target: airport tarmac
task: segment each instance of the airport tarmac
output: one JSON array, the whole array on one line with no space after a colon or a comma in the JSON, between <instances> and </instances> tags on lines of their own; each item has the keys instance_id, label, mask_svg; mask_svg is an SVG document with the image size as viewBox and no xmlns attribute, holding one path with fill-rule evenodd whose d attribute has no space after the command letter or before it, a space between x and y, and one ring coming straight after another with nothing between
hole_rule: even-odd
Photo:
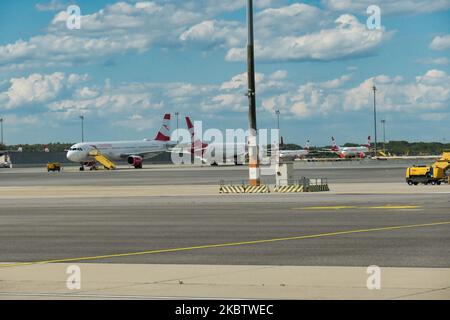
<instances>
[{"instance_id":1,"label":"airport tarmac","mask_svg":"<svg viewBox=\"0 0 450 320\"><path fill-rule=\"evenodd\" d=\"M60 198L35 198L1 199L0 249L2 262L16 261L23 262L121 254L125 253L265 240L400 226L417 225L449 221L448 225L350 233L341 235L263 243L255 245L237 245L181 251L170 254L148 254L87 260L92 262L151 263L163 264L172 263L205 264L331 266L367 266L373 264L392 267L450 267L450 229L449 194L372 194L374 195L318 194L283 195L217 196L167 196Z\"/></svg>"},{"instance_id":2,"label":"airport tarmac","mask_svg":"<svg viewBox=\"0 0 450 320\"><path fill-rule=\"evenodd\" d=\"M47 174L46 168L17 168L0 170L0 183L5 186L121 186L173 185L217 185L221 180L232 181L242 181L248 179L248 169L244 166L222 166L218 167L202 166L147 165L144 169L136 170L127 166L120 166L119 170L111 171L100 170L79 172L78 167L65 167L61 173L53 173ZM375 163L364 161L347 163L295 163L295 177L327 178L330 183L350 183L357 182L380 183L404 181L405 169L407 165L397 162L393 164L382 162ZM275 183L273 176L262 176L262 180L267 183Z\"/></svg>"},{"instance_id":3,"label":"airport tarmac","mask_svg":"<svg viewBox=\"0 0 450 320\"><path fill-rule=\"evenodd\" d=\"M88 172L67 171L60 173L48 173L38 169L15 169L0 172L0 261L11 267L0 269L0 299L26 291L5 269L40 268L46 265L74 263L94 265L100 273L102 266L117 266L144 265L158 269L164 266L197 265L199 270L228 267L232 269L241 266L266 267L319 268L328 267L337 272L374 265L399 271L423 269L425 273L450 269L450 185L409 187L403 181L404 168L383 165L382 167L333 168L301 168L298 172L310 177L329 177L331 192L303 194L235 195L218 195L218 180L245 179L246 169L237 167L203 168L185 168L153 167L148 169ZM248 283L250 291L241 297L276 298L276 290L263 294L251 291L252 285ZM143 297L163 297L165 290L159 290L148 293L127 291L128 295L138 294ZM440 297L450 299L447 282L442 278ZM211 291L209 286L203 291L186 294L190 297L200 297ZM279 297L306 298L315 296L297 293ZM333 298L337 293L323 292L314 297ZM405 296L399 292L378 298L391 298ZM316 274L317 287L329 285L319 281L320 275ZM346 297L357 297L361 294L353 291ZM443 276L434 274L423 277L435 278ZM166 296L174 296L172 286ZM102 292L113 296L115 290ZM432 289L423 287L420 292ZM44 292L38 288L32 292ZM183 296L180 290L175 296ZM22 265L29 262L38 264Z\"/></svg>"}]
</instances>

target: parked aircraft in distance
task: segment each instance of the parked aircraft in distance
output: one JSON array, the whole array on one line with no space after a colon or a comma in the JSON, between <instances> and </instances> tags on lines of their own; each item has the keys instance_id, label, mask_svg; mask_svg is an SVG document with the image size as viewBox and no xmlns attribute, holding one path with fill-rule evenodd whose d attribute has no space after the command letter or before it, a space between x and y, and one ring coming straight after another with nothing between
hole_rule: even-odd
<instances>
[{"instance_id":1,"label":"parked aircraft in distance","mask_svg":"<svg viewBox=\"0 0 450 320\"><path fill-rule=\"evenodd\" d=\"M332 148L330 149L324 149L324 151L332 152L337 154L340 158L353 158L360 157L358 158L364 159L370 151L371 143L371 138L369 135L368 139L368 143L365 145L358 146L354 147L344 147L338 146L334 137L332 137Z\"/></svg>"},{"instance_id":2,"label":"parked aircraft in distance","mask_svg":"<svg viewBox=\"0 0 450 320\"><path fill-rule=\"evenodd\" d=\"M280 150L280 159L289 161L302 158L309 155L310 153L310 142L308 139L305 146L304 149L290 150L284 150L285 146L283 137L281 137Z\"/></svg>"},{"instance_id":3,"label":"parked aircraft in distance","mask_svg":"<svg viewBox=\"0 0 450 320\"><path fill-rule=\"evenodd\" d=\"M226 142L219 143L215 142L208 144L203 142L197 137L194 131L194 126L190 118L191 117L186 117L186 124L191 136L192 143L188 153L192 154L203 162L212 165L217 165L225 163L233 163L237 165L246 163L248 159L248 147L247 143L241 142L230 143ZM292 160L303 157L309 154L309 140L305 149L295 150L279 150L279 156L283 161ZM222 157L217 156L221 153ZM266 144L264 148L268 147Z\"/></svg>"}]
</instances>

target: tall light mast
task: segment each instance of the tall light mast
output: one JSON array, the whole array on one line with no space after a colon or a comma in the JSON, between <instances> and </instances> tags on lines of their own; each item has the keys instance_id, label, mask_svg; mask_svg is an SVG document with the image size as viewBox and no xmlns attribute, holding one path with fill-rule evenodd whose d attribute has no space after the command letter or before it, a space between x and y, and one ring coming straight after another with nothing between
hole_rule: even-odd
<instances>
[{"instance_id":1,"label":"tall light mast","mask_svg":"<svg viewBox=\"0 0 450 320\"><path fill-rule=\"evenodd\" d=\"M253 0L247 0L247 15L248 33L247 56L248 91L247 93L249 104L249 110L248 114L249 124L249 135L248 139L249 159L249 183L253 186L260 186L260 173L258 153L257 128L256 115L256 100L255 77L254 48L253 14Z\"/></svg>"}]
</instances>

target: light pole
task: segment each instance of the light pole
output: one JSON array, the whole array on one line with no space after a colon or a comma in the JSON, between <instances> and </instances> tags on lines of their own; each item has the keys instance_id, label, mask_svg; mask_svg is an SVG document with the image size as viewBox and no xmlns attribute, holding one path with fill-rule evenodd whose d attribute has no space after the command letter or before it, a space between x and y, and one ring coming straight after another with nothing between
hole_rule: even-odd
<instances>
[{"instance_id":1,"label":"light pole","mask_svg":"<svg viewBox=\"0 0 450 320\"><path fill-rule=\"evenodd\" d=\"M278 108L275 112L277 116L277 126L279 137L279 143L281 143L281 139L280 126L280 111Z\"/></svg>"},{"instance_id":2,"label":"light pole","mask_svg":"<svg viewBox=\"0 0 450 320\"><path fill-rule=\"evenodd\" d=\"M1 142L0 144L2 145L4 144L3 129L3 120L4 122L3 118L0 118L1 134Z\"/></svg>"},{"instance_id":3,"label":"light pole","mask_svg":"<svg viewBox=\"0 0 450 320\"><path fill-rule=\"evenodd\" d=\"M383 129L383 151L385 154L386 150L386 134L385 130L386 120L384 119L382 120L381 121Z\"/></svg>"},{"instance_id":4,"label":"light pole","mask_svg":"<svg viewBox=\"0 0 450 320\"><path fill-rule=\"evenodd\" d=\"M376 105L376 93L377 89L375 85L373 86L374 98L373 104L374 110L374 127L375 139L374 152L374 156L377 157L377 130Z\"/></svg>"},{"instance_id":5,"label":"light pole","mask_svg":"<svg viewBox=\"0 0 450 320\"><path fill-rule=\"evenodd\" d=\"M84 142L84 116L82 115L78 117L81 119L81 132L82 142Z\"/></svg>"},{"instance_id":6,"label":"light pole","mask_svg":"<svg viewBox=\"0 0 450 320\"><path fill-rule=\"evenodd\" d=\"M248 150L249 156L249 181L252 186L260 186L260 172L258 155L257 134L256 111L256 100L255 77L254 48L253 14L253 0L247 0L247 15L248 33L247 56L247 60L248 90L247 94L249 103L249 110L248 114L249 124Z\"/></svg>"},{"instance_id":7,"label":"light pole","mask_svg":"<svg viewBox=\"0 0 450 320\"><path fill-rule=\"evenodd\" d=\"M179 112L175 112L176 118L177 135L177 144L179 141L179 135L178 131L179 127Z\"/></svg>"}]
</instances>

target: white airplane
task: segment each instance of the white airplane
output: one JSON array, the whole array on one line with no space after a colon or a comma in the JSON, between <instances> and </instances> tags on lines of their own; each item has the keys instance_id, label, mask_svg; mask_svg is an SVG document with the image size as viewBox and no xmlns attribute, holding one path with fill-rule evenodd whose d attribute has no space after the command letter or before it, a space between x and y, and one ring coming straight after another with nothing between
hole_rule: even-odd
<instances>
[{"instance_id":1,"label":"white airplane","mask_svg":"<svg viewBox=\"0 0 450 320\"><path fill-rule=\"evenodd\" d=\"M336 153L339 157L343 159L346 158L354 158L358 157L362 159L364 159L369 152L370 152L371 142L371 138L369 135L368 139L368 143L365 145L363 145L355 147L343 147L337 146L336 141L334 137L332 137L332 148L325 151L330 151Z\"/></svg>"},{"instance_id":2,"label":"white airplane","mask_svg":"<svg viewBox=\"0 0 450 320\"><path fill-rule=\"evenodd\" d=\"M281 150L279 151L280 157L280 159L290 161L297 159L299 159L309 155L310 153L310 142L308 139L304 148L305 149L289 150ZM285 144L284 143L283 137L281 137L281 143L279 147L284 148Z\"/></svg>"},{"instance_id":3,"label":"white airplane","mask_svg":"<svg viewBox=\"0 0 450 320\"><path fill-rule=\"evenodd\" d=\"M193 155L204 163L207 163L214 166L224 163L233 163L236 165L243 164L248 156L248 148L246 143L218 143L216 142L208 144L201 141L195 134L193 124L190 117L185 117L186 121L187 127L191 136L191 142L190 149L187 150L187 153ZM223 156L219 160L219 152Z\"/></svg>"},{"instance_id":4,"label":"white airplane","mask_svg":"<svg viewBox=\"0 0 450 320\"><path fill-rule=\"evenodd\" d=\"M170 152L170 148L174 147L177 143L170 140L170 114L165 114L162 127L157 134L154 140L146 139L139 141L124 141L102 142L84 142L73 145L67 152L67 159L81 164L80 170L84 170L84 165L95 166L96 160L96 156L100 155L111 161L117 161L126 160L128 164L132 165L137 169L142 168L143 160L154 157L164 152Z\"/></svg>"},{"instance_id":5,"label":"white airplane","mask_svg":"<svg viewBox=\"0 0 450 320\"><path fill-rule=\"evenodd\" d=\"M186 116L186 121L187 127L191 135L192 142L191 147L188 153L202 160L203 163L207 163L214 166L224 163L233 163L237 165L246 163L248 159L248 147L247 143L218 143L214 142L209 144L203 142L195 136L194 127L190 118ZM281 160L292 160L303 157L309 154L309 140L305 149L295 150L279 150L279 156ZM219 151L222 155L221 159L218 159Z\"/></svg>"}]
</instances>

